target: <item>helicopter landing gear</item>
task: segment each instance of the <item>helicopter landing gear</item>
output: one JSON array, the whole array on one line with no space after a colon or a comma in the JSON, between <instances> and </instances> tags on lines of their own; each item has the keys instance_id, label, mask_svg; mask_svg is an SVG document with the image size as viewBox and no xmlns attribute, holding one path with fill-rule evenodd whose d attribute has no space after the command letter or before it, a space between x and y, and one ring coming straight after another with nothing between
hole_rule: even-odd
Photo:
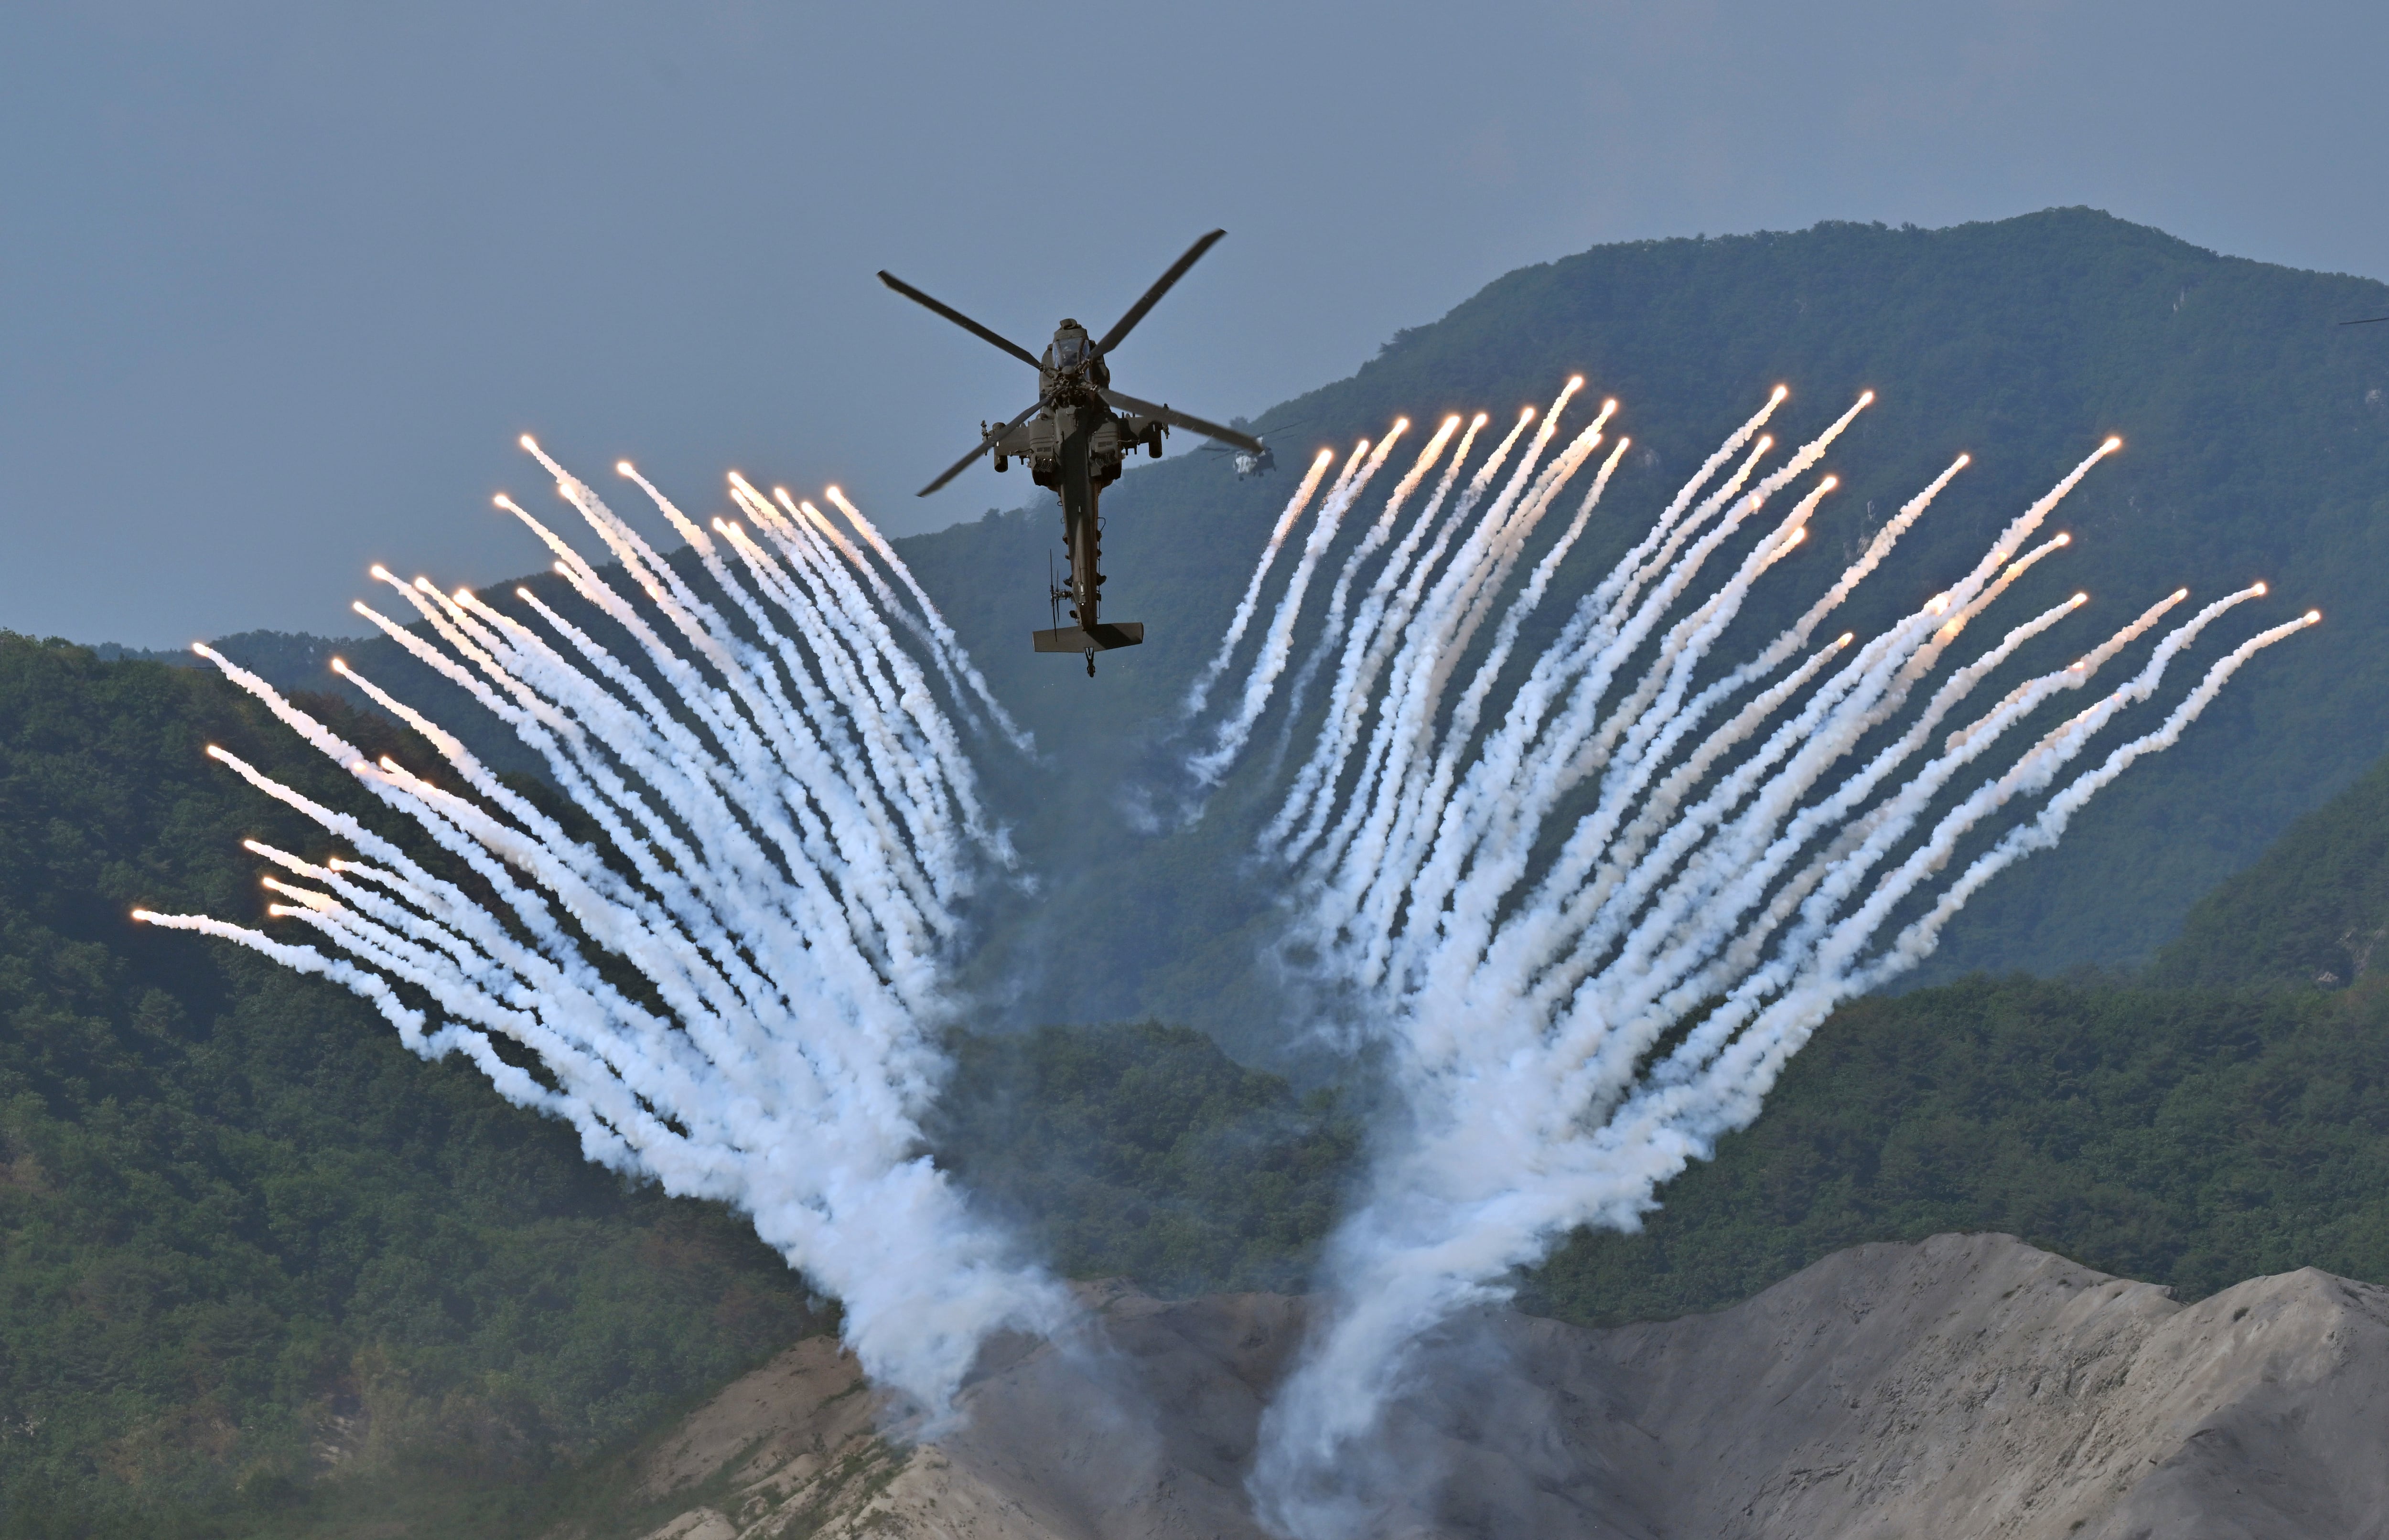
<instances>
[{"instance_id":1,"label":"helicopter landing gear","mask_svg":"<svg viewBox=\"0 0 2389 1540\"><path fill-rule=\"evenodd\" d=\"M1095 655L1096 649L1089 648L1084 654L1088 677L1092 678L1096 675Z\"/></svg>"}]
</instances>

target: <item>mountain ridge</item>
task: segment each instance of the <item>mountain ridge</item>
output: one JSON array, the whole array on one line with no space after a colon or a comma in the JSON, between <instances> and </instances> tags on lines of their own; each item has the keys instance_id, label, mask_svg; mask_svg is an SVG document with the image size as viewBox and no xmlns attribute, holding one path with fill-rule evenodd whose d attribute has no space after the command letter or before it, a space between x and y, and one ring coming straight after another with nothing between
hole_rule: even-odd
<instances>
[{"instance_id":1,"label":"mountain ridge","mask_svg":"<svg viewBox=\"0 0 2389 1540\"><path fill-rule=\"evenodd\" d=\"M254 919L261 900L236 841L281 816L198 756L211 732L337 803L355 791L219 679L0 636L0 1239L25 1314L0 1315L0 1533L312 1534L352 1518L340 1505L460 1494L461 1508L417 1521L460 1535L502 1520L473 1483L505 1469L571 1470L616 1432L811 1317L778 1259L744 1241L735 1215L699 1216L583 1171L567 1132L502 1106L454 1064L422 1065L344 996L201 943L134 935L123 911L138 900ZM1375 434L1389 403L1448 369L1465 389L1549 397L1553 362L1604 350L1649 463L1563 577L1571 593L1638 529L1704 435L1740 419L1788 359L1802 369L1785 432L1837 411L1869 364L1916 352L1845 469L1848 500L1828 504L1817 548L1847 548L1865 506L1974 447L1987 477L1883 579L1881 616L2037 492L2109 426L2133 446L2087 485L2068 521L2097 566L2099 597L2124 615L2184 565L2262 566L2293 604L2320 598L2333 617L2318 643L2267 655L2174 754L2118 785L2055 858L2039 857L1978 899L1982 928L1948 966L2072 957L2128 963L2223 871L2344 783L2360 793L2385 717L2383 370L2289 337L2328 303L2381 287L2238 262L2098 216L2063 212L1946 232L1829 226L1795 235L1603 249L1526 271L1413 331L1332 394L1322 432ZM1271 1063L1293 1013L1264 962L1274 890L1249 853L1259 778L1234 780L1179 837L1139 834L1114 794L1187 742L1170 703L1207 655L1291 478L1236 483L1214 457L1180 456L1126 479L1110 503L1120 612L1156 628L1094 681L1028 656L1048 509L996 515L900 545L1041 744L1040 755L990 755L986 773L1026 848L1056 853L1034 904L990 906L952 1110L986 1141L1007 1114L1053 1105L1053 1138L990 1151L967 1174L1071 1269L1132 1269L1157 1287L1295 1279L1317 1243L1355 1137L1351 1114L1249 1066ZM2231 988L2143 989L2133 979L1979 980L1860 1004L1827 1024L1762 1116L1666 1191L1642 1235L1580 1237L1526 1283L1539 1309L1579 1320L1647 1317L1743 1297L1849 1241L1987 1222L2201 1292L2324 1257L2383 1278L2388 998L2368 974L2319 989L2307 956L2372 912L2372 869L2342 830L2332 906L2291 910L2275 953L2221 960L2215 937L2295 883L2302 846L2178 946L2218 952ZM326 645L479 745L506 743L386 639L254 638L240 655L281 682L306 683ZM290 1289L346 1291L344 1267L405 1260L404 1225L376 1229L390 1175L408 1222L466 1262L445 1270L383 1266L360 1320L394 1322L379 1360L369 1334L288 1330ZM345 1095L385 1094L469 1131L415 1171L377 1172L405 1129L336 1115ZM626 1326L645 1291L746 1299L726 1317L677 1309ZM365 1393L428 1439L355 1446ZM385 723L322 705L358 741L428 757ZM522 1351L506 1372L478 1377L458 1341ZM2017 595L2019 614L2086 579L2075 567ZM135 1192L173 1223L109 1228ZM537 763L515 745L491 757L538 795ZM1156 1017L1199 1028L1011 1029ZM518 1148L532 1192L480 1174ZM2346 828L2373 837L2388 810L2358 796ZM2039 330L2003 326L2017 309L2064 302ZM157 1322L159 1355L109 1358ZM488 1228L460 1238L440 1223L467 1214Z\"/></svg>"},{"instance_id":2,"label":"mountain ridge","mask_svg":"<svg viewBox=\"0 0 2389 1540\"><path fill-rule=\"evenodd\" d=\"M1851 553L1886 512L1964 449L1975 462L1845 611L1859 630L1884 623L1974 557L1990 533L2113 430L2127 442L2059 511L2076 544L2027 578L2010 603L2018 615L2081 588L2106 627L2183 582L2202 600L2262 576L2277 607L2319 605L2330 623L2319 638L2258 659L2182 744L2102 795L2056 849L2024 863L1974 900L1906 987L1974 971L2138 965L2151 959L2193 901L2389 749L2389 348L2330 325L2345 312L2389 306L2389 285L2229 258L2089 209L2066 209L1935 230L1828 222L1807 230L1608 245L1503 274L1436 321L1401 330L1354 374L1266 410L1255 422L1300 421L1280 477L1238 480L1221 457L1187 454L1132 470L1106 497L1108 605L1148 625L1148 644L1112 655L1093 682L1027 651L1059 520L1044 502L894 541L1042 753L1026 761L991 744L981 767L1028 844L1074 851L1055 893L1072 923L992 925L1009 976L1000 993L1053 1018L1183 1020L1262 1060L1299 1011L1247 957L1270 929L1265 905L1184 875L1247 868L1257 774L1232 779L1205 825L1173 839L1142 834L1112 788L1153 773L1187 741L1174 704L1215 641L1294 479L1297 445L1377 436L1395 416L1543 401L1573 373L1623 402L1617 426L1639 443L1599 520L1523 635L1530 652L1682 474L1780 379L1795 388L1779 431L1803 438L1864 388L1880 393L1832 459L1845 487L1819 511L1808 551ZM516 770L542 770L457 691L380 636L348 644L351 663ZM361 698L319 668L326 640L249 633L231 640L272 679ZM1784 579L1755 594L1743 630L1756 632L1824 579L1790 562ZM1296 633L1297 655L1318 644L1316 599ZM552 601L563 585L542 572L521 581ZM1264 617L1285 582L1284 564L1263 594ZM2223 645L2218 634L2185 662L2198 667Z\"/></svg>"}]
</instances>

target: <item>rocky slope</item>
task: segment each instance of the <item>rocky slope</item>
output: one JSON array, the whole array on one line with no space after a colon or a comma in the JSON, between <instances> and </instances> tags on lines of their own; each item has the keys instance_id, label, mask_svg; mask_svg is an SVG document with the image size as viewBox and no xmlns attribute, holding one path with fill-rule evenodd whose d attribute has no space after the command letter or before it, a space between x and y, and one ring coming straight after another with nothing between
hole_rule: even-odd
<instances>
[{"instance_id":1,"label":"rocky slope","mask_svg":"<svg viewBox=\"0 0 2389 1540\"><path fill-rule=\"evenodd\" d=\"M1428 1377L1355 1477L1384 1495L1373 1535L1885 1537L1932 1533L1937 1539L2389 1536L2389 1291L2310 1270L2251 1280L2190 1306L1995 1234L1844 1251L1725 1313L1600 1332L1500 1312L1462 1322L1430 1349ZM1164 1303L1120 1289L1095 1289L1100 1340L1074 1349L1018 1342L993 1348L965 1396L966 1426L911 1442L826 1340L799 1344L692 1415L624 1473L633 1495L589 1540L747 1540L820 1534L1009 1540L1244 1540L1259 1535L1241 1491L1263 1397L1300 1339L1303 1301L1261 1293Z\"/></svg>"}]
</instances>

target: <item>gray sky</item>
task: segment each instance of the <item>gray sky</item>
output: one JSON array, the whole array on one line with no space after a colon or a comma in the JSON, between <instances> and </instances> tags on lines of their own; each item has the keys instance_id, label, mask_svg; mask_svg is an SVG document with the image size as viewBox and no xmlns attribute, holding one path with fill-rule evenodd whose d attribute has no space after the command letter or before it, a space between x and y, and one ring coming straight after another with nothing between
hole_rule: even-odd
<instances>
[{"instance_id":1,"label":"gray sky","mask_svg":"<svg viewBox=\"0 0 2389 1540\"><path fill-rule=\"evenodd\" d=\"M1353 370L1396 328L1432 320L1501 272L1613 239L1805 226L1823 217L1940 224L2086 202L2229 252L2303 266L2387 274L2389 7L2375 5L1517 3L1441 6L657 4L19 4L0 9L0 628L159 646L258 626L347 634L367 562L477 582L543 565L489 495L546 491L512 440L527 429L593 477L626 454L696 509L712 509L724 468L804 489L838 481L894 529L921 530L1018 502L1028 489L978 471L926 503L911 492L1034 393L1027 370L877 287L885 265L1034 349L1063 312L1105 325L1202 229L1232 233L1118 355L1121 388L1218 417L1248 413Z\"/></svg>"}]
</instances>

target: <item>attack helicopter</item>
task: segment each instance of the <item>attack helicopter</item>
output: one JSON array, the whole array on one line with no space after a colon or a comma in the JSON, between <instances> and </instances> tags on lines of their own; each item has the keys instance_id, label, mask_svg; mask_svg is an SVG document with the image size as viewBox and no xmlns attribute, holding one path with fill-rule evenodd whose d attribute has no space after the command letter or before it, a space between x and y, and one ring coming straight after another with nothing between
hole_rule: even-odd
<instances>
[{"instance_id":1,"label":"attack helicopter","mask_svg":"<svg viewBox=\"0 0 2389 1540\"><path fill-rule=\"evenodd\" d=\"M1266 475L1276 467L1273 450L1264 439L1259 439L1257 448L1218 441L1205 445L1199 452L1232 455L1231 464L1239 481L1256 476ZM1303 424L1279 424L1272 431L1282 434Z\"/></svg>"},{"instance_id":2,"label":"attack helicopter","mask_svg":"<svg viewBox=\"0 0 2389 1540\"><path fill-rule=\"evenodd\" d=\"M1041 358L884 270L877 274L884 285L1040 371L1040 393L1036 401L1007 422L991 426L982 421L980 442L917 494L933 494L986 454L1002 473L1015 458L1026 464L1036 485L1055 490L1061 503L1067 560L1067 586L1048 582L1054 626L1031 633L1037 653L1082 653L1092 678L1097 652L1143 643L1143 623L1101 621L1100 492L1118 478L1126 458L1140 445L1160 459L1165 435L1173 427L1199 433L1258 457L1269 453L1260 440L1244 432L1112 390L1108 358L1139 322L1226 232L1215 229L1199 238L1105 334L1095 339L1076 319L1064 318ZM1067 601L1074 626L1060 626L1060 610Z\"/></svg>"}]
</instances>

